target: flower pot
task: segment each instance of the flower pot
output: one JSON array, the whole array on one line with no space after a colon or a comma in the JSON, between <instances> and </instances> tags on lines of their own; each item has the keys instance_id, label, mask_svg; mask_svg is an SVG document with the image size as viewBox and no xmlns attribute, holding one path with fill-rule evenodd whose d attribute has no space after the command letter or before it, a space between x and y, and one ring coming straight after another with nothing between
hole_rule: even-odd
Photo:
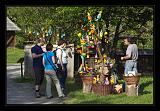
<instances>
[{"instance_id":1,"label":"flower pot","mask_svg":"<svg viewBox=\"0 0 160 111\"><path fill-rule=\"evenodd\" d=\"M83 82L83 83L88 84L92 84L93 82L93 80L94 76L81 76L81 78Z\"/></svg>"},{"instance_id":2,"label":"flower pot","mask_svg":"<svg viewBox=\"0 0 160 111\"><path fill-rule=\"evenodd\" d=\"M92 90L92 85L94 76L81 76L81 77L83 84L83 93L90 93Z\"/></svg>"},{"instance_id":3,"label":"flower pot","mask_svg":"<svg viewBox=\"0 0 160 111\"><path fill-rule=\"evenodd\" d=\"M137 76L123 76L124 80L125 80L127 85L129 85L138 84L140 79L140 75L135 75Z\"/></svg>"}]
</instances>

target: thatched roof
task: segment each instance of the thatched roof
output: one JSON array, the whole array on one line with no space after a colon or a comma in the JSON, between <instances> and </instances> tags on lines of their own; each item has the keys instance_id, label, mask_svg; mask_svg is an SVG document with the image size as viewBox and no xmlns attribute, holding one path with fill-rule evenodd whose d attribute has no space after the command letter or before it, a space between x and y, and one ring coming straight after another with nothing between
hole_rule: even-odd
<instances>
[{"instance_id":1,"label":"thatched roof","mask_svg":"<svg viewBox=\"0 0 160 111\"><path fill-rule=\"evenodd\" d=\"M7 31L17 31L22 30L14 23L7 17Z\"/></svg>"}]
</instances>

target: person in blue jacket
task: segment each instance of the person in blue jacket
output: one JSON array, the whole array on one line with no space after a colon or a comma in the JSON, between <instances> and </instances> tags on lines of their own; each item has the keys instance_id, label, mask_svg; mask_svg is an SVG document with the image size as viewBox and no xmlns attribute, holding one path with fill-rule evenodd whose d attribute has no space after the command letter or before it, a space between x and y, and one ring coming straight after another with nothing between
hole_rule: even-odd
<instances>
[{"instance_id":1,"label":"person in blue jacket","mask_svg":"<svg viewBox=\"0 0 160 111\"><path fill-rule=\"evenodd\" d=\"M50 43L49 42L46 46L46 51L47 51L43 56L43 62L45 73L45 77L47 82L46 85L46 94L48 99L53 98L51 90L51 87L52 79L56 87L58 94L59 98L63 98L64 96L64 95L60 86L60 83L58 78L56 74L57 66L55 63L55 54L53 52L53 45Z\"/></svg>"}]
</instances>

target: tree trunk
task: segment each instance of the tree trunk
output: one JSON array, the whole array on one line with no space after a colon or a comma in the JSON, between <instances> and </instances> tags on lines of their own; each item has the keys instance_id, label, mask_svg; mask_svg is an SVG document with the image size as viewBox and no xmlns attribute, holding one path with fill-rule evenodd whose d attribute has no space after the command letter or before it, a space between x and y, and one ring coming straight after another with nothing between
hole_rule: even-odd
<instances>
[{"instance_id":1,"label":"tree trunk","mask_svg":"<svg viewBox=\"0 0 160 111\"><path fill-rule=\"evenodd\" d=\"M126 95L129 96L138 96L138 92L139 88L138 90L138 85L134 84L132 85L126 85Z\"/></svg>"},{"instance_id":2,"label":"tree trunk","mask_svg":"<svg viewBox=\"0 0 160 111\"><path fill-rule=\"evenodd\" d=\"M121 17L119 22L117 24L115 32L115 35L113 39L113 46L112 47L116 48L118 40L119 34L120 34L119 31L122 20L122 17Z\"/></svg>"}]
</instances>

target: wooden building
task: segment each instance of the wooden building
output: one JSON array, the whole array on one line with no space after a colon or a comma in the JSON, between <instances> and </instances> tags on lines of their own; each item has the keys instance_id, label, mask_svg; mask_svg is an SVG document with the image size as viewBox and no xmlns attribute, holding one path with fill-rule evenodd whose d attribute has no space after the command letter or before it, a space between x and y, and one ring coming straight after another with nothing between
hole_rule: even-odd
<instances>
[{"instance_id":1,"label":"wooden building","mask_svg":"<svg viewBox=\"0 0 160 111\"><path fill-rule=\"evenodd\" d=\"M141 73L146 75L147 73L147 75L150 74L152 75L154 71L154 60L153 49L139 49L139 53L138 64L137 68L138 66L138 71Z\"/></svg>"},{"instance_id":2,"label":"wooden building","mask_svg":"<svg viewBox=\"0 0 160 111\"><path fill-rule=\"evenodd\" d=\"M16 37L15 33L16 31L20 31L21 29L7 17L7 23L6 36L6 40L7 44L6 42L7 47L15 47L16 43Z\"/></svg>"},{"instance_id":3,"label":"wooden building","mask_svg":"<svg viewBox=\"0 0 160 111\"><path fill-rule=\"evenodd\" d=\"M139 49L138 52L138 61L137 68L138 72L142 74L143 75L153 75L154 69L154 60L153 49ZM125 55L124 54L122 51L118 51L117 53L116 51L117 56L117 60L119 65L118 69L118 73L122 76L124 73L124 67L125 61L121 61L120 58L120 57ZM74 67L74 71L77 72L79 67L81 63L81 61L80 54L76 53L75 54L75 58L74 65L75 63Z\"/></svg>"},{"instance_id":4,"label":"wooden building","mask_svg":"<svg viewBox=\"0 0 160 111\"><path fill-rule=\"evenodd\" d=\"M153 53L153 49L138 49L138 59L137 68L138 72L142 74L143 75L152 75L154 71L154 65L153 67L154 63L154 58L152 57L154 57ZM119 73L122 74L124 73L124 67L125 61L121 61L120 58L122 56L124 56L124 53L120 52L117 52L118 60L120 65L119 68Z\"/></svg>"}]
</instances>

